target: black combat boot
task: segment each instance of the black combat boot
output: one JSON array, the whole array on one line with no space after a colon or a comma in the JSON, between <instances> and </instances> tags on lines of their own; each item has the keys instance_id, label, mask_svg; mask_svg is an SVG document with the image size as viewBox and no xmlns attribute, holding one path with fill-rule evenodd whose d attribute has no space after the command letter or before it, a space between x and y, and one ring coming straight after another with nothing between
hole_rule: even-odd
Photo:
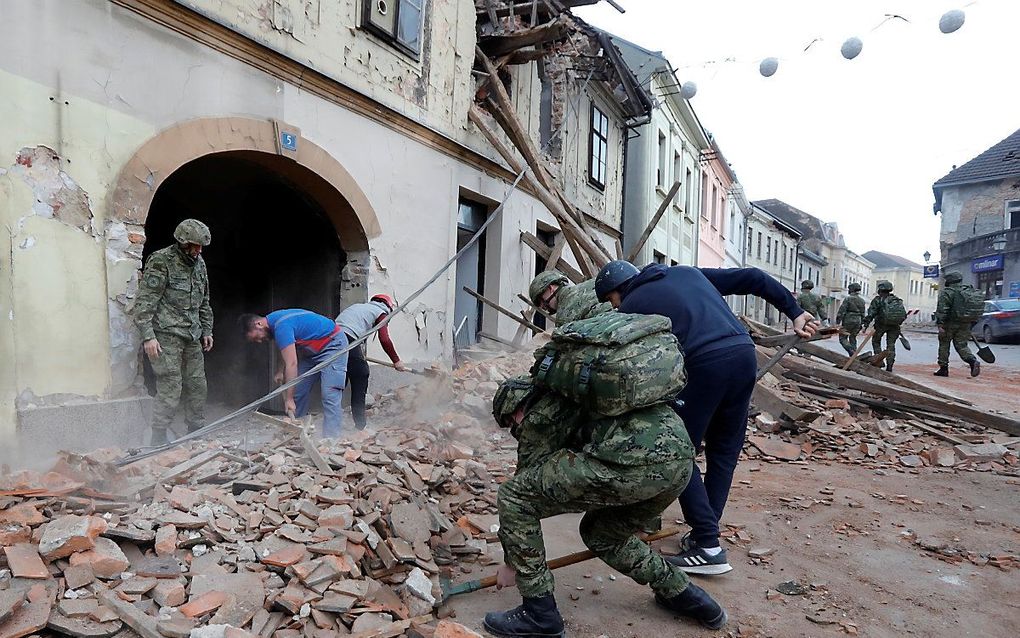
<instances>
[{"instance_id":1,"label":"black combat boot","mask_svg":"<svg viewBox=\"0 0 1020 638\"><path fill-rule=\"evenodd\" d=\"M980 362L975 358L968 362L970 366L971 372L970 371L971 377L975 377L979 376L980 372Z\"/></svg>"},{"instance_id":2,"label":"black combat boot","mask_svg":"<svg viewBox=\"0 0 1020 638\"><path fill-rule=\"evenodd\" d=\"M893 362L891 362L887 361L885 369L889 372L892 372L893 368Z\"/></svg>"},{"instance_id":3,"label":"black combat boot","mask_svg":"<svg viewBox=\"0 0 1020 638\"><path fill-rule=\"evenodd\" d=\"M500 637L517 638L562 638L564 634L564 625L553 594L533 598L523 598L522 606L503 612L491 612L485 615L484 627L490 633Z\"/></svg>"},{"instance_id":4,"label":"black combat boot","mask_svg":"<svg viewBox=\"0 0 1020 638\"><path fill-rule=\"evenodd\" d=\"M933 373L934 376L945 377L949 377L949 371L947 366L940 366L937 371Z\"/></svg>"},{"instance_id":5,"label":"black combat boot","mask_svg":"<svg viewBox=\"0 0 1020 638\"><path fill-rule=\"evenodd\" d=\"M705 591L691 582L679 595L668 598L657 592L655 598L657 604L680 615L694 619L704 626L711 629L719 629L726 623L728 618L724 609Z\"/></svg>"}]
</instances>

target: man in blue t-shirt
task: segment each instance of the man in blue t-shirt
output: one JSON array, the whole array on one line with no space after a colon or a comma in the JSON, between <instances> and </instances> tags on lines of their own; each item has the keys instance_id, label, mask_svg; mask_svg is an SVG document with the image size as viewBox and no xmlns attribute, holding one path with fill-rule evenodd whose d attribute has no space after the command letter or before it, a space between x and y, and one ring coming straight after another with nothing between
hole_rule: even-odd
<instances>
[{"instance_id":1,"label":"man in blue t-shirt","mask_svg":"<svg viewBox=\"0 0 1020 638\"><path fill-rule=\"evenodd\" d=\"M304 309L286 309L272 312L267 315L245 314L241 316L240 323L247 341L257 343L273 340L280 352L280 363L274 379L279 384L288 383L317 365L331 359L349 346L345 333L332 319ZM341 402L346 382L346 373L348 354L344 353L319 372L304 379L284 393L285 411L289 417L301 417L308 412L309 395L316 378L320 380L323 408L323 436L334 438L339 436L342 422Z\"/></svg>"}]
</instances>

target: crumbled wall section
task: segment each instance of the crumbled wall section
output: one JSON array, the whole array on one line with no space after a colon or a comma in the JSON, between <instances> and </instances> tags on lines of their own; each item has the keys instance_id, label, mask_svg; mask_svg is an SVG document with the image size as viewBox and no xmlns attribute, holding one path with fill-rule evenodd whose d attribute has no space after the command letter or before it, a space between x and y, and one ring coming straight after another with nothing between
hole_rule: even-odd
<instances>
[{"instance_id":1,"label":"crumbled wall section","mask_svg":"<svg viewBox=\"0 0 1020 638\"><path fill-rule=\"evenodd\" d=\"M7 170L10 174L23 180L35 196L31 214L41 217L55 220L76 228L95 237L97 232L93 225L94 218L87 193L63 170L62 159L55 151L45 146L40 145L35 147L25 147L20 150L13 165ZM19 244L19 248L30 249L35 243L34 238L26 237Z\"/></svg>"},{"instance_id":2,"label":"crumbled wall section","mask_svg":"<svg viewBox=\"0 0 1020 638\"><path fill-rule=\"evenodd\" d=\"M145 238L144 227L140 224L113 219L108 222L105 230L108 279L108 299L112 379L111 392L115 396L140 383L139 366L139 354L140 337L130 315L130 309L137 292L139 275L142 265L142 255Z\"/></svg>"}]
</instances>

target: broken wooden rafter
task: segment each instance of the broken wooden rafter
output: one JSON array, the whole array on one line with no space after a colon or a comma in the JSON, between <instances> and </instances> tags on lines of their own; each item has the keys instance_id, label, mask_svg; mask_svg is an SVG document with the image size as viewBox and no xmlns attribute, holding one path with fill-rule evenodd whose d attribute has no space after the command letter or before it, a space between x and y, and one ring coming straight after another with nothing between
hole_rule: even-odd
<instances>
[{"instance_id":1,"label":"broken wooden rafter","mask_svg":"<svg viewBox=\"0 0 1020 638\"><path fill-rule=\"evenodd\" d=\"M549 261L553 250L549 247L537 237L531 233L524 231L521 234L521 239L526 245L530 247L541 257ZM560 259L556 266L556 270L562 273L575 284L583 282L588 278L564 260Z\"/></svg>"},{"instance_id":2,"label":"broken wooden rafter","mask_svg":"<svg viewBox=\"0 0 1020 638\"><path fill-rule=\"evenodd\" d=\"M555 321L554 316L551 314L539 308L532 303L524 294L518 293L517 297L537 313L540 314L548 320L551 321Z\"/></svg>"},{"instance_id":3,"label":"broken wooden rafter","mask_svg":"<svg viewBox=\"0 0 1020 638\"><path fill-rule=\"evenodd\" d=\"M511 311L505 308L497 303L490 300L471 288L464 286L462 289L471 296L525 327L537 334L545 331L544 329L516 315Z\"/></svg>"},{"instance_id":4,"label":"broken wooden rafter","mask_svg":"<svg viewBox=\"0 0 1020 638\"><path fill-rule=\"evenodd\" d=\"M499 56L528 47L537 46L562 39L567 36L570 25L570 19L566 16L559 16L555 20L536 26L498 34L486 37L480 40L479 46L490 56Z\"/></svg>"},{"instance_id":5,"label":"broken wooden rafter","mask_svg":"<svg viewBox=\"0 0 1020 638\"><path fill-rule=\"evenodd\" d=\"M657 226L663 215L681 187L681 183L677 180L670 189L637 241L632 247L630 251L627 255L626 260L632 262L634 261Z\"/></svg>"}]
</instances>

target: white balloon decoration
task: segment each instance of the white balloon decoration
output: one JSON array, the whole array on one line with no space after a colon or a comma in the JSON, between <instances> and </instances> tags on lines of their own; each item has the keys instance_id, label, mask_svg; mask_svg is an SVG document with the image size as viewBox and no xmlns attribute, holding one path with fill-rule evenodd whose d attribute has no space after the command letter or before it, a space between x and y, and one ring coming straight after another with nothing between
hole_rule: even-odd
<instances>
[{"instance_id":1,"label":"white balloon decoration","mask_svg":"<svg viewBox=\"0 0 1020 638\"><path fill-rule=\"evenodd\" d=\"M850 37L841 45L841 53L844 58L848 60L851 60L857 57L861 52L863 47L863 43L859 37Z\"/></svg>"},{"instance_id":2,"label":"white balloon decoration","mask_svg":"<svg viewBox=\"0 0 1020 638\"><path fill-rule=\"evenodd\" d=\"M941 16L939 23L939 29L944 34L953 33L962 27L965 21L965 14L963 10L955 9L947 12Z\"/></svg>"},{"instance_id":3,"label":"white balloon decoration","mask_svg":"<svg viewBox=\"0 0 1020 638\"><path fill-rule=\"evenodd\" d=\"M689 100L695 96L697 92L697 86L695 82L691 81L688 81L683 83L680 90L680 97L685 100Z\"/></svg>"},{"instance_id":4,"label":"white balloon decoration","mask_svg":"<svg viewBox=\"0 0 1020 638\"><path fill-rule=\"evenodd\" d=\"M779 64L778 58L773 57L769 57L762 60L759 66L759 71L762 76L767 77L771 77L777 72Z\"/></svg>"}]
</instances>

